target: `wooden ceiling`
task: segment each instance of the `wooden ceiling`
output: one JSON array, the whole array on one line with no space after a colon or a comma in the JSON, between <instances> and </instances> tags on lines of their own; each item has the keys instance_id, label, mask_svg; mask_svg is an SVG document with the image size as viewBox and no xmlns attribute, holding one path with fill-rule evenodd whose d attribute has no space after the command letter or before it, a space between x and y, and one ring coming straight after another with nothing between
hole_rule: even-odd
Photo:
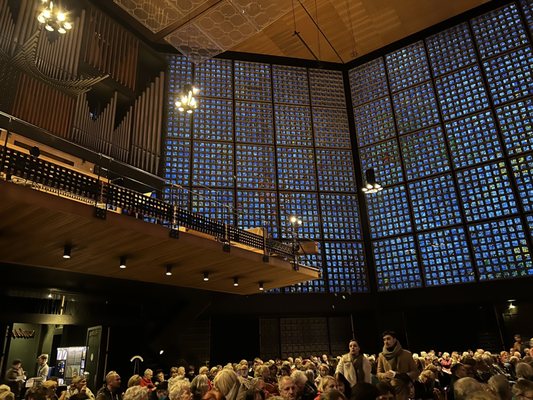
<instances>
[{"instance_id":1,"label":"wooden ceiling","mask_svg":"<svg viewBox=\"0 0 533 400\"><path fill-rule=\"evenodd\" d=\"M117 0L113 3L107 0L93 0L116 14L128 19L128 23L144 35L149 41L165 43L164 36L181 30L180 39L187 35L186 25L190 23L198 25L209 38L217 39L217 24L232 22L233 16L224 21L224 11L230 8L220 6L230 3L243 12L253 7L267 10L274 21L259 31L235 28L229 43L235 44L228 48L218 43L222 50L307 59L345 63L490 1L488 0L433 1L423 0L283 0L278 13L268 9L268 3L263 0L248 1L236 0L187 0L182 1L160 0ZM155 15L158 10L168 10L170 5L175 12L164 14L166 18L159 28L154 26L154 21L147 18L151 11ZM202 19L207 15L212 19L212 24L203 24ZM293 34L298 31L303 41ZM190 28L189 32L194 32L194 28Z\"/></svg>"}]
</instances>

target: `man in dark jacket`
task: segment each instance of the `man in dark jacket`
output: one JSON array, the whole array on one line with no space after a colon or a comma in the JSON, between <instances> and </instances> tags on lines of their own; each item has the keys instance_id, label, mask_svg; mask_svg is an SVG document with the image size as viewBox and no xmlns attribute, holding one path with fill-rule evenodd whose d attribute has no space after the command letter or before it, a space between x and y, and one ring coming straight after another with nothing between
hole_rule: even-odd
<instances>
[{"instance_id":1,"label":"man in dark jacket","mask_svg":"<svg viewBox=\"0 0 533 400\"><path fill-rule=\"evenodd\" d=\"M96 396L96 400L122 400L121 389L121 378L116 371L110 371L106 376L104 386L98 391Z\"/></svg>"}]
</instances>

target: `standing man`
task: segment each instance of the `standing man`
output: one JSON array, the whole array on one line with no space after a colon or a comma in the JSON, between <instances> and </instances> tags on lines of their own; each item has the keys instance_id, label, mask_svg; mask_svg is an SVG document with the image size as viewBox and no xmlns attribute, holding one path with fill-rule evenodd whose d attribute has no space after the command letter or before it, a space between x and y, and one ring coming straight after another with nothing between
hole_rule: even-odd
<instances>
[{"instance_id":1,"label":"standing man","mask_svg":"<svg viewBox=\"0 0 533 400\"><path fill-rule=\"evenodd\" d=\"M371 383L371 364L361 351L357 341L353 338L349 343L349 352L341 357L336 369L335 373L339 373L343 374L350 384L352 388L358 383L362 382Z\"/></svg>"},{"instance_id":2,"label":"standing man","mask_svg":"<svg viewBox=\"0 0 533 400\"><path fill-rule=\"evenodd\" d=\"M6 380L11 390L15 396L15 400L18 400L22 398L25 378L26 380L25 372L22 368L22 361L19 359L14 359L11 368L7 371L6 376Z\"/></svg>"},{"instance_id":3,"label":"standing man","mask_svg":"<svg viewBox=\"0 0 533 400\"><path fill-rule=\"evenodd\" d=\"M48 359L48 355L46 354L41 354L37 359L37 360L39 367L37 373L37 378L41 378L43 382L47 380L49 369L49 367L47 363Z\"/></svg>"},{"instance_id":4,"label":"standing man","mask_svg":"<svg viewBox=\"0 0 533 400\"><path fill-rule=\"evenodd\" d=\"M99 389L96 396L96 400L122 400L121 390L121 378L116 371L111 371L106 375L105 382L103 387Z\"/></svg>"},{"instance_id":5,"label":"standing man","mask_svg":"<svg viewBox=\"0 0 533 400\"><path fill-rule=\"evenodd\" d=\"M382 335L384 345L383 350L379 355L377 369L377 378L381 381L390 381L398 373L406 373L411 379L413 382L417 378L419 373L415 362L412 356L411 352L403 349L400 343L397 339L397 334L393 331L385 331Z\"/></svg>"}]
</instances>

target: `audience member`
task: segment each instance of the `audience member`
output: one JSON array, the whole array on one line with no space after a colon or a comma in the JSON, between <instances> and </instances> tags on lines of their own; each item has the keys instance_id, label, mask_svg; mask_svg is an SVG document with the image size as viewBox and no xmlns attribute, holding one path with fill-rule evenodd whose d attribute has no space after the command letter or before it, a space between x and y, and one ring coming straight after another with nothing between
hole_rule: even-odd
<instances>
[{"instance_id":1,"label":"audience member","mask_svg":"<svg viewBox=\"0 0 533 400\"><path fill-rule=\"evenodd\" d=\"M412 381L418 377L418 370L416 365L410 352L403 349L394 331L385 331L382 335L384 345L383 350L379 355L377 370L377 376L379 380L389 381L394 378L397 373L406 373Z\"/></svg>"}]
</instances>

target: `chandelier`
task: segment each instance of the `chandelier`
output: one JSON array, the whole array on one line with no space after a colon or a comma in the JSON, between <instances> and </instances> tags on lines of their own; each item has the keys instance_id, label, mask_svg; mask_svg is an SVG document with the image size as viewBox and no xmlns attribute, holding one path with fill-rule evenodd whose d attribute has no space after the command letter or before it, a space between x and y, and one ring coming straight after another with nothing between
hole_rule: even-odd
<instances>
[{"instance_id":1,"label":"chandelier","mask_svg":"<svg viewBox=\"0 0 533 400\"><path fill-rule=\"evenodd\" d=\"M38 22L44 25L45 29L50 32L56 31L60 34L65 34L68 30L72 29L72 23L67 20L67 14L57 8L54 8L53 1L45 0L41 0L42 8L40 13L37 17Z\"/></svg>"},{"instance_id":2,"label":"chandelier","mask_svg":"<svg viewBox=\"0 0 533 400\"><path fill-rule=\"evenodd\" d=\"M183 88L182 92L180 92L179 97L175 104L180 112L188 112L186 113L191 114L196 110L198 106L198 102L195 97L199 92L199 89L190 84L186 84Z\"/></svg>"}]
</instances>

